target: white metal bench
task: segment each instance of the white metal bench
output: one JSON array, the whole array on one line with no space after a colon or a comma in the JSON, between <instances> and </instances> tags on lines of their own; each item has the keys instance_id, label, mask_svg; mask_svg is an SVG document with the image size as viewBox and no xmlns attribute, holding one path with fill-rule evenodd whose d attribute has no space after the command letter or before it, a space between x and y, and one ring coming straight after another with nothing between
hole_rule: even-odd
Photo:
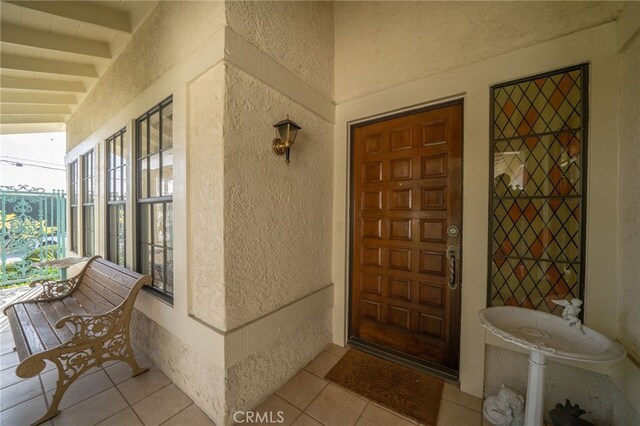
<instances>
[{"instance_id":1,"label":"white metal bench","mask_svg":"<svg viewBox=\"0 0 640 426\"><path fill-rule=\"evenodd\" d=\"M16 370L17 377L26 378L35 376L45 368L45 359L53 362L57 366L58 376L55 394L47 412L34 425L45 421L59 414L58 406L65 392L74 381L86 371L107 361L115 360L127 362L131 367L135 376L147 371L137 364L130 342L130 319L135 299L143 285L150 285L152 278L121 267L96 256L91 259L77 276L61 281L36 281L30 285L42 285L42 292L33 298L13 303L4 309L10 324L20 362Z\"/></svg>"}]
</instances>

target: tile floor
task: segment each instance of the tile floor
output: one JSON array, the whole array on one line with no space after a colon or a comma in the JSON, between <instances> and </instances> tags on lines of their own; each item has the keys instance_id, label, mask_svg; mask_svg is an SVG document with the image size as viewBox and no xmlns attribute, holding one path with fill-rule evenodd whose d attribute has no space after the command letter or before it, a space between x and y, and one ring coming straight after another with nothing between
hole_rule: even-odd
<instances>
[{"instance_id":1,"label":"tile floor","mask_svg":"<svg viewBox=\"0 0 640 426\"><path fill-rule=\"evenodd\" d=\"M143 354L137 353L136 357L141 366L150 367L149 371L137 377L131 377L129 366L121 362L106 364L102 367L88 371L69 388L60 404L61 414L44 424L48 426L71 425L75 426L94 425L126 426L143 425L161 425L188 426L213 425L212 421L181 391L174 385L168 377L150 363ZM48 363L44 371L37 376L27 379L21 379L15 375L15 368L18 363L17 353L13 351L13 339L9 330L0 333L0 424L10 426L29 425L44 414L56 386L57 372L52 364Z\"/></svg>"},{"instance_id":2,"label":"tile floor","mask_svg":"<svg viewBox=\"0 0 640 426\"><path fill-rule=\"evenodd\" d=\"M283 411L284 425L305 426L343 426L350 425L365 426L369 425L394 426L418 425L416 421L401 416L345 389L326 381L324 377L345 353L346 349L335 345L331 345L292 379L253 410L258 413ZM438 426L479 426L483 424L481 417L482 400L462 392L454 386L445 383L441 402Z\"/></svg>"},{"instance_id":3,"label":"tile floor","mask_svg":"<svg viewBox=\"0 0 640 426\"><path fill-rule=\"evenodd\" d=\"M89 372L75 382L65 395L60 406L62 413L45 424L49 426L72 425L76 426L93 425L156 425L193 426L213 424L202 411L159 370L152 365L142 353L137 355L140 365L151 367L148 372L137 377L131 377L129 367L123 363L111 363ZM326 425L331 426L364 425L407 426L416 423L324 380L324 376L347 350L335 345L331 345L287 383L252 411L259 412L283 412L283 425ZM53 394L57 373L50 363L39 376L24 380L15 376L15 367L18 363L10 331L0 333L1 350L0 361L0 425L28 425L43 414ZM439 417L438 426L478 426L482 424L480 412L481 400L460 391L455 387L445 383Z\"/></svg>"}]
</instances>

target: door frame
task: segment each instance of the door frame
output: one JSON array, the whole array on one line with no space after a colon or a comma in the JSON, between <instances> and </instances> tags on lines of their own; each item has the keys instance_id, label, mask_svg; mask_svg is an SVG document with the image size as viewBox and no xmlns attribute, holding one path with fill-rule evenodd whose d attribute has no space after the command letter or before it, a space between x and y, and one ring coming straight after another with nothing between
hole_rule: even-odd
<instances>
[{"instance_id":1,"label":"door frame","mask_svg":"<svg viewBox=\"0 0 640 426\"><path fill-rule=\"evenodd\" d=\"M355 129L361 127L406 116L455 105L460 105L461 111L461 183L460 200L461 218L464 211L463 195L464 187L464 96L457 96L447 100L429 102L424 104L378 114L374 116L348 122L348 144L347 148L348 164L348 183L347 194L348 222L346 228L347 236L346 295L345 293L347 343L353 347L393 362L437 376L451 382L458 383L459 379L461 351L458 349L458 369L456 370L428 361L419 359L403 353L361 339L353 336L352 311L353 265L354 237L353 233L354 215L354 159ZM458 346L461 347L462 315L462 264L460 270L459 296L457 309L459 321L458 332ZM464 253L462 241L464 228L462 228L460 249L462 254Z\"/></svg>"}]
</instances>

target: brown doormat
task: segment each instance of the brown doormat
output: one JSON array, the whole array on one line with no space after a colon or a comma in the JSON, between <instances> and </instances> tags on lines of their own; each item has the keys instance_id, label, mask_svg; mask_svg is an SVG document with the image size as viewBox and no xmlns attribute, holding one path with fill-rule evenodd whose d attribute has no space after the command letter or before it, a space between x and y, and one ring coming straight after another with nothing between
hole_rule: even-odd
<instances>
[{"instance_id":1,"label":"brown doormat","mask_svg":"<svg viewBox=\"0 0 640 426\"><path fill-rule=\"evenodd\" d=\"M413 369L390 362L351 348L324 378L407 417L417 420L421 423L430 426L436 426L437 422L441 396L444 384L443 380Z\"/></svg>"}]
</instances>

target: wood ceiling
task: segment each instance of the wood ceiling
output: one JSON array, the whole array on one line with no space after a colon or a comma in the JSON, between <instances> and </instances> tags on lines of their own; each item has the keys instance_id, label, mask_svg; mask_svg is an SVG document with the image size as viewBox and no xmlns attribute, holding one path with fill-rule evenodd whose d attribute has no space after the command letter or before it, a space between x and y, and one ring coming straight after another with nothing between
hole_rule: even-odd
<instances>
[{"instance_id":1,"label":"wood ceiling","mask_svg":"<svg viewBox=\"0 0 640 426\"><path fill-rule=\"evenodd\" d=\"M133 1L1 1L0 15L0 133L5 134L64 131L67 120L155 6L157 2Z\"/></svg>"}]
</instances>

